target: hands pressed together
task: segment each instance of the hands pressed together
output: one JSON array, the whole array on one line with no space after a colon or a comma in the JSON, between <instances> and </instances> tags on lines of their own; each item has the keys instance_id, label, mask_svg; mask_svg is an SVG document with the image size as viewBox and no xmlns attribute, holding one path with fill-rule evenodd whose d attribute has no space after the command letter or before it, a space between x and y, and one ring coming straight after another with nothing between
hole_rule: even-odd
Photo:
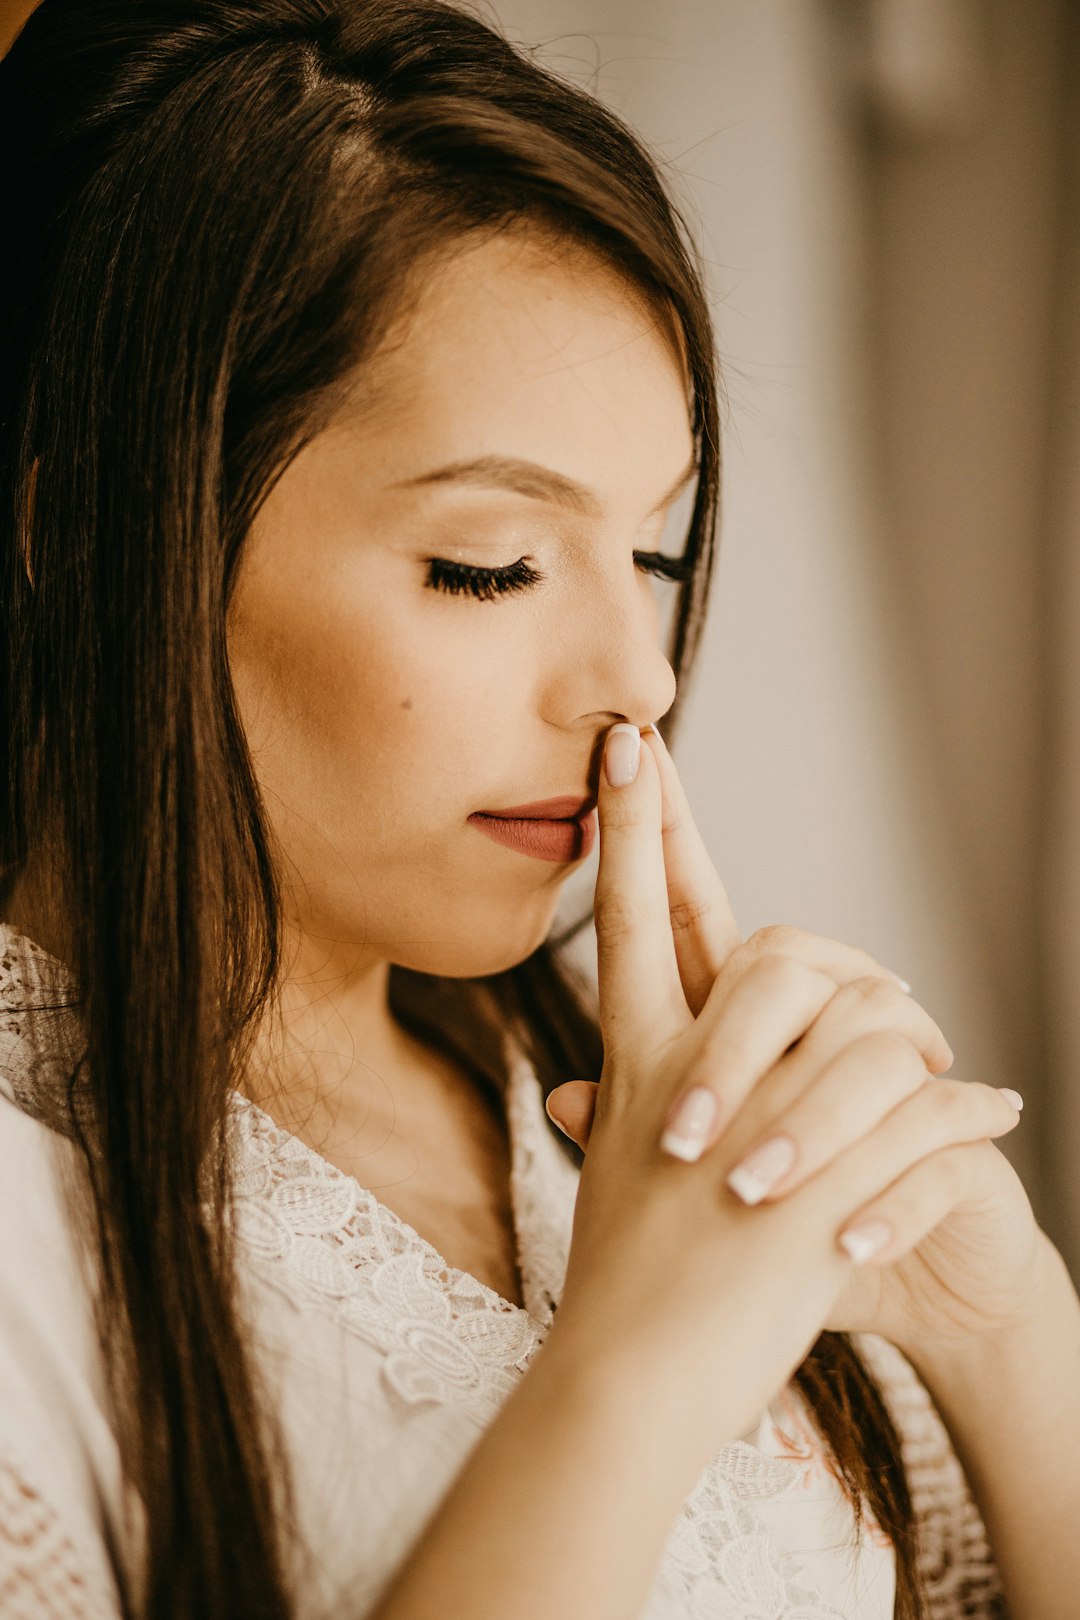
<instances>
[{"instance_id":1,"label":"hands pressed together","mask_svg":"<svg viewBox=\"0 0 1080 1620\"><path fill-rule=\"evenodd\" d=\"M939 1028L898 977L859 949L786 926L767 928L742 941L719 876L696 828L673 762L657 730L618 725L608 733L599 796L600 849L595 912L604 1068L600 1084L569 1081L548 1096L549 1116L586 1151L561 1318L580 1292L614 1303L635 1290L616 1248L626 1242L667 1309L685 1313L690 1336L730 1306L761 1317L762 1332L783 1322L775 1377L796 1366L821 1329L880 1333L901 1347L991 1334L1027 1323L1038 1310L1049 1240L1038 1226L1022 1183L993 1140L1016 1127L1022 1103L1015 1092L942 1076L954 1057ZM694 1307L694 1285L715 1299Z\"/></svg>"}]
</instances>

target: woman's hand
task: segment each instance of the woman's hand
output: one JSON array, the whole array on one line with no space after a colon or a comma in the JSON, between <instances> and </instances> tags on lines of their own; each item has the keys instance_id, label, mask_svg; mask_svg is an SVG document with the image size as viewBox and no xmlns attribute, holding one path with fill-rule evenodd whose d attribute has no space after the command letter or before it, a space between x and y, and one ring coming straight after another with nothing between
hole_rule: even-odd
<instances>
[{"instance_id":1,"label":"woman's hand","mask_svg":"<svg viewBox=\"0 0 1080 1620\"><path fill-rule=\"evenodd\" d=\"M836 978L838 986L858 977L879 975L909 991L908 983L857 948L781 924L760 929L744 942L731 909L726 890L693 819L675 765L656 727L641 730L642 740L650 746L660 775L662 792L662 848L670 927L683 995L689 1011L697 1018L721 974L731 986L755 959L768 954L790 955ZM591 1129L598 1087L595 1082L569 1081L552 1090L547 1099L549 1116L579 1146L585 1148ZM952 1052L942 1067L952 1066Z\"/></svg>"},{"instance_id":2,"label":"woman's hand","mask_svg":"<svg viewBox=\"0 0 1080 1620\"><path fill-rule=\"evenodd\" d=\"M952 1064L952 1054L925 1013L891 986L902 982L859 950L792 929L767 929L742 944L719 877L693 822L673 763L656 731L642 733L658 765L663 791L663 854L672 933L685 1002L696 1017L714 987L730 995L752 962L772 953L796 958L837 980L837 993L809 1029L757 1085L707 1084L719 1106L699 1134L698 1153L735 1136L742 1162L754 1148L779 1137L793 1163L766 1188L746 1171L728 1183L745 1202L777 1202L848 1151L864 1155L880 1141L883 1165L903 1137L938 1148L914 1165L896 1160L896 1180L843 1224L845 1233L882 1221L892 1230L871 1264L857 1264L824 1326L832 1330L877 1332L901 1346L995 1331L1026 1321L1036 1311L1049 1241L1038 1226L1022 1184L1009 1163L988 1138L1015 1127L1019 1117L1010 1101L988 1087L932 1077ZM548 1113L584 1149L591 1130L597 1087L587 1082L570 1082L550 1093ZM690 1113L705 1121L700 1083ZM865 1243L850 1250L859 1262L872 1258ZM844 1047L823 1069L822 1054Z\"/></svg>"},{"instance_id":3,"label":"woman's hand","mask_svg":"<svg viewBox=\"0 0 1080 1620\"><path fill-rule=\"evenodd\" d=\"M920 1201L918 1166L882 1197L858 1213L853 1225L880 1218L910 1242L912 1233L924 1233L914 1247L890 1262L897 1238L873 1257L875 1263L857 1265L825 1324L827 1330L880 1333L912 1356L917 1348L923 1356L956 1341L1007 1332L1037 1319L1043 1292L1057 1281L1050 1258L1057 1253L1036 1220L1024 1186L1008 1159L990 1140L962 1144L949 1150L951 1186L944 1200L933 1195Z\"/></svg>"},{"instance_id":4,"label":"woman's hand","mask_svg":"<svg viewBox=\"0 0 1080 1620\"><path fill-rule=\"evenodd\" d=\"M745 1432L805 1358L856 1268L835 1237L852 1215L932 1150L925 1121L910 1131L884 1125L874 1153L861 1141L785 1198L763 1209L751 1209L719 1186L756 1121L752 1112L780 1066L816 1031L812 1063L823 1073L844 1056L854 1036L880 1038L882 1016L892 1029L889 1066L897 1069L897 1049L917 1056L921 1074L952 1059L934 1020L895 984L831 941L808 941L807 951L827 955L838 972L857 975L841 988L834 974L781 951L760 951L737 972L732 959L748 954L742 945L731 951L696 1016L687 1005L672 927L662 832L663 791L655 755L632 727L609 732L599 793L600 855L595 904L600 1022L604 1059L587 1153L579 1181L565 1279L547 1347L554 1341L561 1366L584 1368L603 1361L605 1381L621 1387L637 1421L651 1423L698 1468L724 1442ZM659 1149L674 1102L694 1087L716 1084L747 1100L700 1163L685 1165ZM972 1087L987 1114L974 1135L993 1135L1012 1125L1016 1113L988 1087ZM610 757L629 742L641 764L623 786ZM846 994L840 1014L821 1016Z\"/></svg>"}]
</instances>

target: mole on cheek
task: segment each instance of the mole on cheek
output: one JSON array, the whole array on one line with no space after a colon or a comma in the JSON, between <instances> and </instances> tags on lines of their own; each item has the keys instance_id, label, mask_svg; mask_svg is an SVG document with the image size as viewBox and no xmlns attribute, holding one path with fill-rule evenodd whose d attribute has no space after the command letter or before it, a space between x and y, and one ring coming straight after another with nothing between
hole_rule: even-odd
<instances>
[{"instance_id":1,"label":"mole on cheek","mask_svg":"<svg viewBox=\"0 0 1080 1620\"><path fill-rule=\"evenodd\" d=\"M400 705L402 709L409 710L413 707L413 700L410 698L405 698Z\"/></svg>"}]
</instances>

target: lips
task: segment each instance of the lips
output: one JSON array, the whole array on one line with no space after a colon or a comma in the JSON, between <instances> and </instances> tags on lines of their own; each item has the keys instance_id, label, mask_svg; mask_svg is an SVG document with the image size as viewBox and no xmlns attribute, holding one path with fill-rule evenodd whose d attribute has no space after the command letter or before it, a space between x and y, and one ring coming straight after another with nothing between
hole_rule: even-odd
<instances>
[{"instance_id":1,"label":"lips","mask_svg":"<svg viewBox=\"0 0 1080 1620\"><path fill-rule=\"evenodd\" d=\"M579 821L596 806L596 799L563 795L549 799L497 810L476 813L493 819Z\"/></svg>"},{"instance_id":2,"label":"lips","mask_svg":"<svg viewBox=\"0 0 1080 1620\"><path fill-rule=\"evenodd\" d=\"M509 816L505 813L475 813L468 818L470 823L492 840L523 854L554 862L573 862L586 859L592 850L597 832L597 812L593 809L579 819Z\"/></svg>"}]
</instances>

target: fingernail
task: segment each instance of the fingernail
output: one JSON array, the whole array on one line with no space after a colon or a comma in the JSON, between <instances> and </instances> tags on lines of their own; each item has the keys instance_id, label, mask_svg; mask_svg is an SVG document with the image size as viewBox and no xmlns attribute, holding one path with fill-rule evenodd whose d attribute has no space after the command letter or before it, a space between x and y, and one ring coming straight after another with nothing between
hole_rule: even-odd
<instances>
[{"instance_id":1,"label":"fingernail","mask_svg":"<svg viewBox=\"0 0 1080 1620\"><path fill-rule=\"evenodd\" d=\"M892 975L902 990L909 995L913 992L911 984L899 975L894 973ZM887 970L891 972L893 970Z\"/></svg>"},{"instance_id":2,"label":"fingernail","mask_svg":"<svg viewBox=\"0 0 1080 1620\"><path fill-rule=\"evenodd\" d=\"M561 1130L566 1130L562 1123L552 1111L550 1105L550 1095L544 1101L545 1112L550 1120Z\"/></svg>"},{"instance_id":3,"label":"fingernail","mask_svg":"<svg viewBox=\"0 0 1080 1620\"><path fill-rule=\"evenodd\" d=\"M619 723L610 729L605 745L604 762L607 779L612 787L628 786L636 778L640 757L641 742L638 726L626 723Z\"/></svg>"},{"instance_id":4,"label":"fingernail","mask_svg":"<svg viewBox=\"0 0 1080 1620\"><path fill-rule=\"evenodd\" d=\"M714 1092L707 1087L695 1086L683 1095L670 1116L660 1143L662 1150L686 1162L696 1162L704 1150L708 1136L718 1114L718 1100Z\"/></svg>"},{"instance_id":5,"label":"fingernail","mask_svg":"<svg viewBox=\"0 0 1080 1620\"><path fill-rule=\"evenodd\" d=\"M1011 1103L1018 1111L1023 1109L1024 1103L1023 1097L1016 1091L1010 1088L1004 1087L997 1088L1010 1104Z\"/></svg>"},{"instance_id":6,"label":"fingernail","mask_svg":"<svg viewBox=\"0 0 1080 1620\"><path fill-rule=\"evenodd\" d=\"M796 1159L796 1145L790 1137L778 1136L769 1139L744 1158L726 1177L727 1184L748 1206L758 1203L780 1178L790 1170Z\"/></svg>"},{"instance_id":7,"label":"fingernail","mask_svg":"<svg viewBox=\"0 0 1080 1620\"><path fill-rule=\"evenodd\" d=\"M864 1223L848 1230L841 1234L838 1240L851 1259L858 1264L863 1263L882 1249L892 1236L892 1229L888 1222L876 1219Z\"/></svg>"}]
</instances>

